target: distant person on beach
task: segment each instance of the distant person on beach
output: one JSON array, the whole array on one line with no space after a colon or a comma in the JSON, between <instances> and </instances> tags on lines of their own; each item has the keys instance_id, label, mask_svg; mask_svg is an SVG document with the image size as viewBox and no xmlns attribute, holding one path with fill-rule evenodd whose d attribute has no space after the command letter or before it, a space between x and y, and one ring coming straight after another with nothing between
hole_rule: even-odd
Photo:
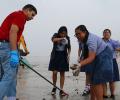
<instances>
[{"instance_id":1,"label":"distant person on beach","mask_svg":"<svg viewBox=\"0 0 120 100\"><path fill-rule=\"evenodd\" d=\"M113 70L112 62L113 64L112 60L113 56L112 58L112 51L108 45L107 47L107 44L99 37L93 34L88 31L85 25L78 25L80 26L76 27L75 32L75 36L78 40L78 42L79 40L82 44L83 42L84 48L88 48L89 49L84 49L86 53L88 53L86 58L78 63L77 67L76 68L75 73L79 73L81 68L85 66L86 65L91 63L93 68L92 73L92 75L90 79L91 79L91 100L103 100L103 85L104 83L112 81L113 77L113 72L112 68Z\"/></svg>"},{"instance_id":2,"label":"distant person on beach","mask_svg":"<svg viewBox=\"0 0 120 100\"><path fill-rule=\"evenodd\" d=\"M114 99L115 99L115 83L116 81L120 81L119 71L118 66L116 59L116 51L119 51L120 53L120 43L119 42L112 39L111 38L111 30L109 29L105 29L103 32L103 39L105 42L105 43L109 45L113 52L113 80L109 82L110 92L111 93L110 97ZM104 86L104 98L108 98L107 93L107 82Z\"/></svg>"},{"instance_id":3,"label":"distant person on beach","mask_svg":"<svg viewBox=\"0 0 120 100\"><path fill-rule=\"evenodd\" d=\"M18 51L17 44L21 36L24 29L24 28L26 21L32 20L37 13L37 12L36 8L32 5L30 4L28 4L24 6L22 10L16 11L8 15L3 22L0 28L0 64L3 70L3 74L1 79L0 82L0 100L4 100L3 99L6 95L8 96L8 100L16 100L16 85L17 71L19 64L19 56Z\"/></svg>"},{"instance_id":4,"label":"distant person on beach","mask_svg":"<svg viewBox=\"0 0 120 100\"><path fill-rule=\"evenodd\" d=\"M25 40L23 34L20 38L19 43L18 41L18 46L19 52L21 56L27 56L29 53Z\"/></svg>"},{"instance_id":5,"label":"distant person on beach","mask_svg":"<svg viewBox=\"0 0 120 100\"><path fill-rule=\"evenodd\" d=\"M18 42L18 49L20 56L20 57L24 57L28 55L29 53L25 40L23 34L20 38L20 40ZM24 64L20 62L20 67L21 65L24 69Z\"/></svg>"},{"instance_id":6,"label":"distant person on beach","mask_svg":"<svg viewBox=\"0 0 120 100\"><path fill-rule=\"evenodd\" d=\"M57 79L57 73L60 72L60 87L62 91L60 91L60 95L64 96L65 94L63 90L64 83L65 79L65 72L68 71L69 71L69 59L71 50L70 39L68 35L67 28L65 26L61 26L58 31L58 33L55 33L52 38L53 45L53 49L51 53L51 56L49 66L49 70L52 71L53 75L52 76L53 84L56 85ZM54 95L56 94L56 89L57 88L53 87L51 94Z\"/></svg>"}]
</instances>

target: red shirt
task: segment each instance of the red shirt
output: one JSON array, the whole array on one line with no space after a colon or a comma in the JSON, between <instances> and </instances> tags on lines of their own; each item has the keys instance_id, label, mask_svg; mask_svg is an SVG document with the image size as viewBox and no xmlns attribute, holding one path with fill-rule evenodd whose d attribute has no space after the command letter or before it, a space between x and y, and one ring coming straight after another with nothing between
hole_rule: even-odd
<instances>
[{"instance_id":1,"label":"red shirt","mask_svg":"<svg viewBox=\"0 0 120 100\"><path fill-rule=\"evenodd\" d=\"M16 11L8 15L4 21L3 22L0 28L0 40L8 40L9 42L9 34L12 23L13 24L17 25L19 27L19 31L17 35L17 41L19 41L20 37L21 36L24 29L24 26L26 22L27 17L26 16L23 12L24 11Z\"/></svg>"}]
</instances>

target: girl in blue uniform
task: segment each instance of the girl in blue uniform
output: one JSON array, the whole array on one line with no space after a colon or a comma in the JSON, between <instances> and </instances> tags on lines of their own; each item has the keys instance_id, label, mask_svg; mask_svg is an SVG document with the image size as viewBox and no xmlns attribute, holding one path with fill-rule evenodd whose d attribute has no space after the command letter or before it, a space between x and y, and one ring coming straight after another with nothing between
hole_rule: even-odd
<instances>
[{"instance_id":1,"label":"girl in blue uniform","mask_svg":"<svg viewBox=\"0 0 120 100\"><path fill-rule=\"evenodd\" d=\"M103 39L105 42L105 43L109 45L113 52L113 79L110 83L109 81L109 84L111 95L110 97L113 98L115 98L115 82L120 80L119 73L118 65L116 59L116 51L120 51L120 43L117 41L110 39L111 35L111 31L109 29L105 29L103 32ZM107 94L107 84L105 84L104 89L104 97L107 98L108 97Z\"/></svg>"},{"instance_id":2,"label":"girl in blue uniform","mask_svg":"<svg viewBox=\"0 0 120 100\"><path fill-rule=\"evenodd\" d=\"M49 66L49 70L53 72L52 81L53 79L53 84L56 85L57 79L57 72L60 72L60 87L62 91L60 91L60 95L64 96L65 95L63 91L64 82L65 78L65 72L68 71L69 71L69 58L71 49L70 40L70 39L67 32L67 28L64 26L62 26L58 31L58 33L55 33L52 38L53 45L53 49L51 53L51 56ZM54 86L51 93L53 96L56 92L56 88Z\"/></svg>"},{"instance_id":3,"label":"girl in blue uniform","mask_svg":"<svg viewBox=\"0 0 120 100\"><path fill-rule=\"evenodd\" d=\"M83 50L87 50L86 53L87 53L86 55L87 57L79 63L75 71L77 74L80 70L80 68L81 68L88 64L92 63L93 71L92 69L91 84L91 100L103 100L103 84L107 82L109 82L113 80L113 68L112 64L113 64L112 60L113 56L112 55L112 51L103 40L99 37L89 32L85 26L83 25L78 26L75 30L75 36L77 37L78 41L82 42L84 46L85 49L87 46L88 50L86 49Z\"/></svg>"}]
</instances>

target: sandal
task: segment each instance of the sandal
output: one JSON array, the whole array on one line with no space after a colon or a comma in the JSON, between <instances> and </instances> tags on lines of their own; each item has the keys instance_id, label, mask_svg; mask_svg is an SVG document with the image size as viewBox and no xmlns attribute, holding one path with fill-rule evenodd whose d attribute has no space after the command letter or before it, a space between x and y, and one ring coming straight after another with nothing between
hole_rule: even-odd
<instances>
[{"instance_id":1,"label":"sandal","mask_svg":"<svg viewBox=\"0 0 120 100\"><path fill-rule=\"evenodd\" d=\"M51 95L55 95L56 93L56 88L53 88L51 92Z\"/></svg>"},{"instance_id":2,"label":"sandal","mask_svg":"<svg viewBox=\"0 0 120 100\"><path fill-rule=\"evenodd\" d=\"M82 96L86 96L90 94L90 90L84 90L82 94Z\"/></svg>"},{"instance_id":3,"label":"sandal","mask_svg":"<svg viewBox=\"0 0 120 100\"><path fill-rule=\"evenodd\" d=\"M60 90L59 94L61 95L59 96L65 96L66 94L66 92L65 94L63 90Z\"/></svg>"}]
</instances>

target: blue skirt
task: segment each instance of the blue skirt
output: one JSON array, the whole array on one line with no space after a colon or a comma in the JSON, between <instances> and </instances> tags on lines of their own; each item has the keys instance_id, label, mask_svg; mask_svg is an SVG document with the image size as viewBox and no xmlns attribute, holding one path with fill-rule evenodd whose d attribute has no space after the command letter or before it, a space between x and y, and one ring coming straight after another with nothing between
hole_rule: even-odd
<instances>
[{"instance_id":1,"label":"blue skirt","mask_svg":"<svg viewBox=\"0 0 120 100\"><path fill-rule=\"evenodd\" d=\"M106 47L104 51L102 51L98 56L97 54L95 61L94 59L94 63L95 63L93 67L94 67L93 70L91 79L91 83L94 84L100 84L109 82L113 81L113 59L112 55L113 57L112 53L113 54L110 48L108 47Z\"/></svg>"},{"instance_id":2,"label":"blue skirt","mask_svg":"<svg viewBox=\"0 0 120 100\"><path fill-rule=\"evenodd\" d=\"M52 53L49 64L49 66L48 70L52 71L56 71L60 72L69 71L69 65L67 57L67 54L63 51L54 51L56 52Z\"/></svg>"},{"instance_id":3,"label":"blue skirt","mask_svg":"<svg viewBox=\"0 0 120 100\"><path fill-rule=\"evenodd\" d=\"M113 81L115 82L116 81L120 81L119 71L118 66L116 59L113 59Z\"/></svg>"},{"instance_id":4,"label":"blue skirt","mask_svg":"<svg viewBox=\"0 0 120 100\"><path fill-rule=\"evenodd\" d=\"M91 74L93 72L94 62L91 63L86 65L80 68L82 69L79 71L84 72Z\"/></svg>"}]
</instances>

